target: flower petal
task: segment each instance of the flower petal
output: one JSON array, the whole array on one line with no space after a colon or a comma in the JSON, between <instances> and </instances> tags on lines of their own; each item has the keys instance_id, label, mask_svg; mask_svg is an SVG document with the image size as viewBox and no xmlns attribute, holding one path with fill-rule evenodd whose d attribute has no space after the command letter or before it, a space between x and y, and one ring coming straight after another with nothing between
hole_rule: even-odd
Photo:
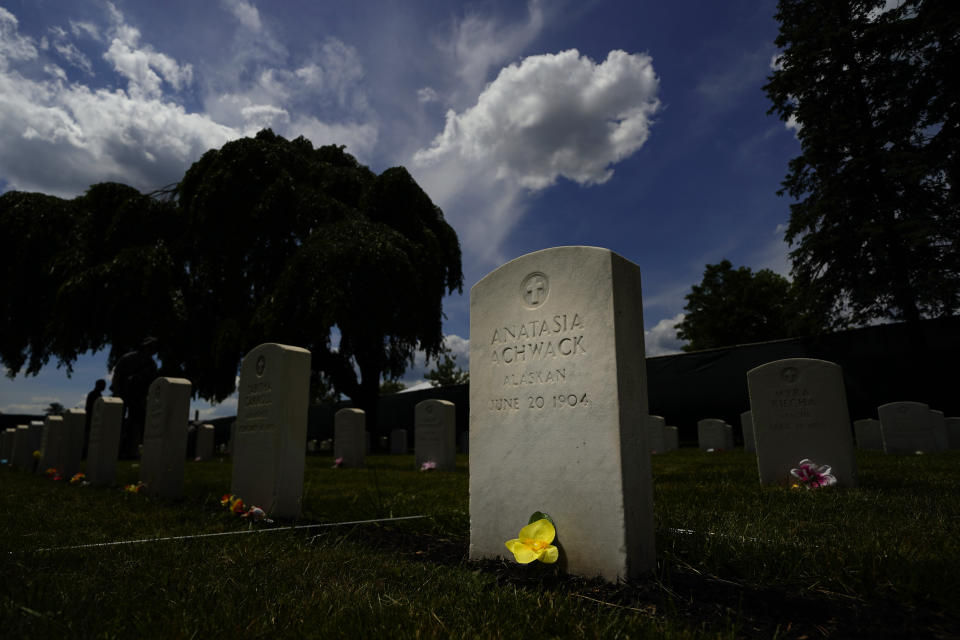
<instances>
[{"instance_id":1,"label":"flower petal","mask_svg":"<svg viewBox=\"0 0 960 640\"><path fill-rule=\"evenodd\" d=\"M505 542L505 546L513 553L517 562L523 564L527 564L537 559L537 554L529 547L521 542L520 539L514 539Z\"/></svg>"},{"instance_id":2,"label":"flower petal","mask_svg":"<svg viewBox=\"0 0 960 640\"><path fill-rule=\"evenodd\" d=\"M519 539L530 538L540 542L552 543L556 534L556 530L549 520L545 519L541 519L529 524L522 528L519 534Z\"/></svg>"},{"instance_id":3,"label":"flower petal","mask_svg":"<svg viewBox=\"0 0 960 640\"><path fill-rule=\"evenodd\" d=\"M558 558L559 551L556 546L550 545L543 550L539 559L542 563L551 564L556 562Z\"/></svg>"}]
</instances>

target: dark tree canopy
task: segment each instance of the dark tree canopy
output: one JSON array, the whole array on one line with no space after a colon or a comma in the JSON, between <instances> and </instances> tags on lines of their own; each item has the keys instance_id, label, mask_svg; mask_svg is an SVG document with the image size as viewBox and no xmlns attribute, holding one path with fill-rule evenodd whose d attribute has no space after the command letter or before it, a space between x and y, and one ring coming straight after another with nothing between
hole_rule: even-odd
<instances>
[{"instance_id":1,"label":"dark tree canopy","mask_svg":"<svg viewBox=\"0 0 960 640\"><path fill-rule=\"evenodd\" d=\"M727 259L720 263L706 266L701 284L692 286L691 293L686 295L685 317L677 326L678 337L689 342L682 349L689 351L722 347L792 337L818 330L819 323L815 317L801 310L802 306L796 291L790 281L768 269L753 272L748 266L734 269Z\"/></svg>"},{"instance_id":2,"label":"dark tree canopy","mask_svg":"<svg viewBox=\"0 0 960 640\"><path fill-rule=\"evenodd\" d=\"M784 121L796 119L802 153L791 161L781 192L795 198L786 237L792 246L793 275L811 307L830 314L834 325L862 324L878 317L908 321L956 313L960 307L960 210L957 191L960 156L960 13L954 0L906 0L884 13L885 0L780 0L778 7L780 62L765 88L774 112Z\"/></svg>"},{"instance_id":3,"label":"dark tree canopy","mask_svg":"<svg viewBox=\"0 0 960 640\"><path fill-rule=\"evenodd\" d=\"M121 184L97 184L75 200L12 192L0 195L0 226L17 231L0 242L0 266L6 275L0 303L4 305L0 359L16 374L29 359L28 373L35 373L53 356L68 366L79 354L111 345L111 362L150 335L158 338L162 374L187 376L200 396L217 402L232 394L241 357L261 342L277 342L310 348L317 397L331 395L329 386L373 412L382 379L395 379L403 373L418 348L435 357L442 345L442 297L463 287L459 245L455 232L405 169L397 167L376 175L336 145L314 148L304 137L289 141L267 130L206 153L173 189L147 195Z\"/></svg>"}]
</instances>

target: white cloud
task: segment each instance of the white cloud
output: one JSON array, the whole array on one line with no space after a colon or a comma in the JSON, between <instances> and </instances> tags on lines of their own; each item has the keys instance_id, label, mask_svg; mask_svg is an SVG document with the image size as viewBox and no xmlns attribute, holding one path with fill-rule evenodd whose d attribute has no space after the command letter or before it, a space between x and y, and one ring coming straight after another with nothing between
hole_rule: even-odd
<instances>
[{"instance_id":1,"label":"white cloud","mask_svg":"<svg viewBox=\"0 0 960 640\"><path fill-rule=\"evenodd\" d=\"M651 329L645 332L645 347L646 355L650 357L680 353L684 342L677 338L675 326L684 319L685 314L681 312L671 318L663 318Z\"/></svg>"},{"instance_id":2,"label":"white cloud","mask_svg":"<svg viewBox=\"0 0 960 640\"><path fill-rule=\"evenodd\" d=\"M53 39L52 46L68 63L84 72L88 76L94 76L92 64L89 58L77 48L75 44L69 40L66 31L59 27L51 27L49 31Z\"/></svg>"},{"instance_id":3,"label":"white cloud","mask_svg":"<svg viewBox=\"0 0 960 640\"><path fill-rule=\"evenodd\" d=\"M0 69L4 69L8 60L33 60L39 55L32 39L19 35L18 22L15 16L0 6Z\"/></svg>"},{"instance_id":4,"label":"white cloud","mask_svg":"<svg viewBox=\"0 0 960 640\"><path fill-rule=\"evenodd\" d=\"M109 5L114 24L110 32L111 41L108 51L103 55L104 59L111 63L117 72L128 80L128 92L132 97L159 98L162 93L162 81L166 83L175 90L180 90L191 84L193 73L191 64L180 65L171 57L155 50L149 45L140 45L140 31L126 23L121 13L113 5Z\"/></svg>"},{"instance_id":5,"label":"white cloud","mask_svg":"<svg viewBox=\"0 0 960 640\"><path fill-rule=\"evenodd\" d=\"M417 151L413 159L417 177L459 231L467 253L493 264L500 259L499 246L521 215L525 193L550 187L561 176L583 185L603 184L613 175L612 165L629 156L643 145L649 134L651 118L658 108L658 82L649 56L614 50L599 64L571 49L562 53L532 56L503 69L479 96L475 105L460 113L448 110L445 127L428 148Z\"/></svg>"},{"instance_id":6,"label":"white cloud","mask_svg":"<svg viewBox=\"0 0 960 640\"><path fill-rule=\"evenodd\" d=\"M437 102L440 99L437 93L432 87L423 87L417 91L417 100L422 104Z\"/></svg>"},{"instance_id":7,"label":"white cloud","mask_svg":"<svg viewBox=\"0 0 960 640\"><path fill-rule=\"evenodd\" d=\"M221 5L227 9L240 23L252 31L256 32L261 30L262 26L259 11L252 3L245 0L221 0Z\"/></svg>"},{"instance_id":8,"label":"white cloud","mask_svg":"<svg viewBox=\"0 0 960 640\"><path fill-rule=\"evenodd\" d=\"M490 70L517 56L539 35L544 23L544 14L539 0L530 0L527 5L528 11L527 19L524 23L503 25L500 21L473 13L466 16L454 25L452 36L449 41L441 46L442 54L454 63L462 92L469 96L476 95L487 82Z\"/></svg>"}]
</instances>

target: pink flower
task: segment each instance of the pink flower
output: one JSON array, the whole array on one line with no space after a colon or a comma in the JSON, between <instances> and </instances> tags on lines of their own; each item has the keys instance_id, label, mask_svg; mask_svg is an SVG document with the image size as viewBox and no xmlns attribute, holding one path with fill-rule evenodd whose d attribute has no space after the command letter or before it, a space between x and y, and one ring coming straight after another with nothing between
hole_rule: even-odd
<instances>
[{"instance_id":1,"label":"pink flower","mask_svg":"<svg viewBox=\"0 0 960 640\"><path fill-rule=\"evenodd\" d=\"M834 485L837 481L835 477L831 474L832 468L828 465L818 465L809 459L804 459L799 462L798 468L791 469L791 474L798 479L799 483L809 489L818 488ZM796 483L793 487L799 487Z\"/></svg>"},{"instance_id":2,"label":"pink flower","mask_svg":"<svg viewBox=\"0 0 960 640\"><path fill-rule=\"evenodd\" d=\"M343 465L344 459L343 457L339 457L334 460L334 465L333 463L332 468L339 468Z\"/></svg>"},{"instance_id":3,"label":"pink flower","mask_svg":"<svg viewBox=\"0 0 960 640\"><path fill-rule=\"evenodd\" d=\"M421 466L420 471L429 471L434 470L438 467L435 462L431 460L423 462Z\"/></svg>"}]
</instances>

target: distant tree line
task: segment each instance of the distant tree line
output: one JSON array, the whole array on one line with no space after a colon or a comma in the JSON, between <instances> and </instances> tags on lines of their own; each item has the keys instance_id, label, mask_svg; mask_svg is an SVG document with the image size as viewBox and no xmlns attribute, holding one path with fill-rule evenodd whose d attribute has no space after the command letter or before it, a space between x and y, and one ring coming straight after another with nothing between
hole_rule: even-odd
<instances>
[{"instance_id":1,"label":"distant tree line","mask_svg":"<svg viewBox=\"0 0 960 640\"><path fill-rule=\"evenodd\" d=\"M809 331L841 329L883 319L912 322L923 318L955 315L960 309L960 195L957 188L960 175L960 12L954 0L904 0L887 11L885 0L780 0L776 17L781 26L776 43L781 52L765 90L772 104L770 112L795 125L802 152L791 161L779 194L794 198L785 239L791 244L792 282L779 281L766 272L734 271L728 262L707 266L702 284L688 295L687 316L678 327L690 350L796 335Z\"/></svg>"}]
</instances>

